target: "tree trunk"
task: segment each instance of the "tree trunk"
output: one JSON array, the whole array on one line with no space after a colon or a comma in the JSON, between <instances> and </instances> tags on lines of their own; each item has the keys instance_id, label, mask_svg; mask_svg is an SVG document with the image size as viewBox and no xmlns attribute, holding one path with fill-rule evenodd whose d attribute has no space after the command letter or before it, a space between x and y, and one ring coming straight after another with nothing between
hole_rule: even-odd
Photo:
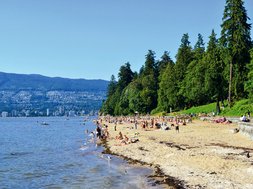
<instances>
[{"instance_id":1,"label":"tree trunk","mask_svg":"<svg viewBox=\"0 0 253 189\"><path fill-rule=\"evenodd\" d=\"M231 101L232 103L231 97L232 83L232 73L233 61L233 57L232 60L230 64L230 70L229 85L229 90L228 93L229 91L228 97L228 101L230 109L231 107Z\"/></svg>"},{"instance_id":2,"label":"tree trunk","mask_svg":"<svg viewBox=\"0 0 253 189\"><path fill-rule=\"evenodd\" d=\"M220 107L219 102L219 98L217 98L216 105L216 112L218 116L220 113Z\"/></svg>"}]
</instances>

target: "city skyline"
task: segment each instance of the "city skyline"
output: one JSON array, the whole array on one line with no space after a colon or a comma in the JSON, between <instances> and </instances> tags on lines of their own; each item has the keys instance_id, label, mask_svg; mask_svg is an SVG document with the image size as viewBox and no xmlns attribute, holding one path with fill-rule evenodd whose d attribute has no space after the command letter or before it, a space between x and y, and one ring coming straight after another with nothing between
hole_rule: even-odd
<instances>
[{"instance_id":1,"label":"city skyline","mask_svg":"<svg viewBox=\"0 0 253 189\"><path fill-rule=\"evenodd\" d=\"M150 49L156 52L156 59L160 59L164 51L169 51L172 59L175 60L175 56L181 42L181 38L184 33L188 33L190 38L191 45L194 46L198 33L203 34L205 45L207 42L213 28L219 38L220 34L220 25L222 22L223 13L225 5L225 0L203 1L199 0L191 1L182 0L176 1L157 0L159 1L144 0L134 1L113 0L103 1L99 0L91 1L86 0L84 1L79 0L73 1L62 0L48 1L50 0L40 1L25 0L23 1L14 0L0 2L0 21L1 25L0 38L0 71L9 73L38 74L53 77L95 79L101 79L110 80L112 73L117 77L118 70L124 63L129 62L133 71L138 71L145 62L145 56ZM253 23L253 10L249 9L253 6L253 2L249 0L245 0L245 6L249 19L248 23Z\"/></svg>"}]
</instances>

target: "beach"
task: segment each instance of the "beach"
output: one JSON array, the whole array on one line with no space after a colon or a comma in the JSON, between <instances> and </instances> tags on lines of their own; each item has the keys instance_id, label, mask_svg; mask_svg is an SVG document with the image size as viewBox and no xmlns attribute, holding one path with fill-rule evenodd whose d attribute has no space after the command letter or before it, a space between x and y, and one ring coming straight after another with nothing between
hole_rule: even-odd
<instances>
[{"instance_id":1,"label":"beach","mask_svg":"<svg viewBox=\"0 0 253 189\"><path fill-rule=\"evenodd\" d=\"M170 130L148 128L144 129L139 126L136 130L134 124L126 121L117 125L117 132L114 129L115 124L106 122L103 119L103 124L107 124L109 130L110 136L107 143L109 150L114 154L137 161L145 163L155 168L159 168L164 174L164 181L169 177L177 180L179 184L178 188L186 188L235 189L253 189L253 141L240 133L234 133L233 129L238 128L237 124L224 124L212 123L207 121L195 120L191 123L187 123L186 126L180 125L178 133L173 126ZM137 142L124 145L121 144L120 141L115 139L120 131L129 138L138 138Z\"/></svg>"}]
</instances>

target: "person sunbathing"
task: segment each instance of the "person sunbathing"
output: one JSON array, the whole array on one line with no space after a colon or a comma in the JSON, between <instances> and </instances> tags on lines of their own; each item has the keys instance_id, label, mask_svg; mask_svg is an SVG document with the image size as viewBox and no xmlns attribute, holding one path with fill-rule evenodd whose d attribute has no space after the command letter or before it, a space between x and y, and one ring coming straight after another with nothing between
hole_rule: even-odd
<instances>
[{"instance_id":1,"label":"person sunbathing","mask_svg":"<svg viewBox=\"0 0 253 189\"><path fill-rule=\"evenodd\" d=\"M123 136L121 132L118 133L120 134L116 136L116 140L123 140Z\"/></svg>"}]
</instances>

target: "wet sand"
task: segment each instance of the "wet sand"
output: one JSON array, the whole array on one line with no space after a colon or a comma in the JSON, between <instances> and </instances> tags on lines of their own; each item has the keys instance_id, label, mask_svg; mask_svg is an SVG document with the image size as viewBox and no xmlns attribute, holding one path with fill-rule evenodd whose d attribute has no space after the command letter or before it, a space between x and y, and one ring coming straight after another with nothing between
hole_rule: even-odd
<instances>
[{"instance_id":1,"label":"wet sand","mask_svg":"<svg viewBox=\"0 0 253 189\"><path fill-rule=\"evenodd\" d=\"M232 189L236 188L253 189L253 141L247 137L239 133L234 134L232 130L238 126L234 124L225 125L195 120L186 126L180 126L180 131L178 134L174 129L166 131L154 129L144 130L140 128L134 129L134 124L124 123L117 126L117 131L114 131L114 125L105 123L109 125L110 139L107 143L109 150L114 154L150 165L164 173L164 178L159 178L163 182L175 182L171 185L181 188L189 188ZM120 131L130 137L134 137L136 131L139 133L138 142L120 146L118 141L114 139Z\"/></svg>"}]
</instances>

